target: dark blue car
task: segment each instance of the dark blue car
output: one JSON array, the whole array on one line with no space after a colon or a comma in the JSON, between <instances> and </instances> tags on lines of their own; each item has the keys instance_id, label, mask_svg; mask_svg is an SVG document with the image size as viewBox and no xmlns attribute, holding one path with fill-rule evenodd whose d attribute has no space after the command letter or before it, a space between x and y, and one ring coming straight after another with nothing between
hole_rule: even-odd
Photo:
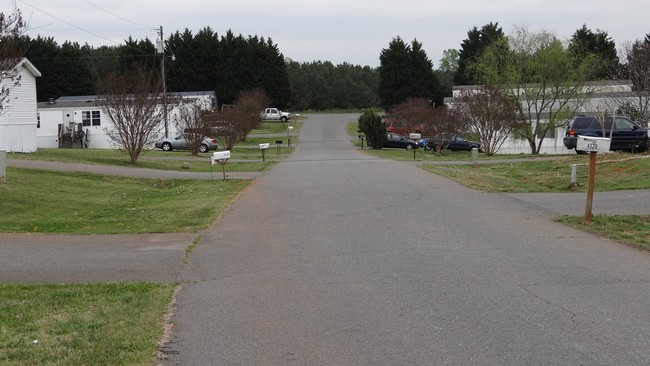
<instances>
[{"instance_id":1,"label":"dark blue car","mask_svg":"<svg viewBox=\"0 0 650 366\"><path fill-rule=\"evenodd\" d=\"M477 142L466 140L462 134L456 134L448 137L446 136L441 140L445 143L449 142L446 149L452 151L471 151L474 147L481 151L481 144ZM436 150L436 146L437 140L428 138L424 138L418 141L418 145L426 150Z\"/></svg>"}]
</instances>

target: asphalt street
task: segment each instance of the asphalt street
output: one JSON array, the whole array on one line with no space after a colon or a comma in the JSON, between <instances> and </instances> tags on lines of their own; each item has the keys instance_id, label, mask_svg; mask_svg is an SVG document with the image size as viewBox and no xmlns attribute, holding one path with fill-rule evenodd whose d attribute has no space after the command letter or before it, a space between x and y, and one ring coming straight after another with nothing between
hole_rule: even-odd
<instances>
[{"instance_id":1,"label":"asphalt street","mask_svg":"<svg viewBox=\"0 0 650 366\"><path fill-rule=\"evenodd\" d=\"M560 213L582 213L585 200L578 195L528 195L488 193L471 190L409 164L370 157L354 149L345 133L345 124L356 117L352 115L311 115L301 130L299 145L293 155L261 176L203 236L176 278L183 285L177 299L171 338L165 348L167 365L650 365L650 310L650 254L578 231L552 221ZM616 193L636 201L648 202L648 191ZM648 204L637 208L648 214Z\"/></svg>"}]
</instances>

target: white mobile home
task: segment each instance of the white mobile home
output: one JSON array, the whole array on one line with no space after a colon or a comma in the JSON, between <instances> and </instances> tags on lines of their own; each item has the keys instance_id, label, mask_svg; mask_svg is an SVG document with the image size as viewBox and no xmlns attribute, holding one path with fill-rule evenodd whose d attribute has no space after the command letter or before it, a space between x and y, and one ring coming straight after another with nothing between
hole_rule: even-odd
<instances>
[{"instance_id":1,"label":"white mobile home","mask_svg":"<svg viewBox=\"0 0 650 366\"><path fill-rule=\"evenodd\" d=\"M5 104L5 109L0 112L0 150L4 150L7 152L22 152L27 153L37 151L37 111L36 78L41 76L41 74L28 59L23 58L16 67L20 80L20 84L13 87L10 84L12 80L3 80L4 86L12 88Z\"/></svg>"},{"instance_id":2,"label":"white mobile home","mask_svg":"<svg viewBox=\"0 0 650 366\"><path fill-rule=\"evenodd\" d=\"M39 126L37 135L39 148L75 147L104 148L113 148L108 134L114 126L112 122L96 103L97 96L66 96L44 102L38 103ZM196 102L204 109L216 108L217 100L215 91L200 91L198 92L182 92L173 94L185 100ZM175 122L177 112L174 108L168 116L168 124L170 136L176 135Z\"/></svg>"}]
</instances>

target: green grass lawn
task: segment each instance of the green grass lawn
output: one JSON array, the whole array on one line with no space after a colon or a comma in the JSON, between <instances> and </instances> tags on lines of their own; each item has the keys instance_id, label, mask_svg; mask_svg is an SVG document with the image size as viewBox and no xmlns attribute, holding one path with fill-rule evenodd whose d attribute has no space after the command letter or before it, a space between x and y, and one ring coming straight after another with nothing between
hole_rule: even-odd
<instances>
[{"instance_id":1,"label":"green grass lawn","mask_svg":"<svg viewBox=\"0 0 650 366\"><path fill-rule=\"evenodd\" d=\"M641 249L650 250L650 215L618 215L614 216L593 216L591 224L586 224L583 216L562 216L557 221L564 224L593 234L599 236L604 237L629 245L637 247Z\"/></svg>"},{"instance_id":2,"label":"green grass lawn","mask_svg":"<svg viewBox=\"0 0 650 366\"><path fill-rule=\"evenodd\" d=\"M17 284L0 284L0 364L8 365L155 365L158 342L162 339L164 318L173 295L175 284L128 283L121 284L56 285L52 284L21 285Z\"/></svg>"},{"instance_id":3,"label":"green grass lawn","mask_svg":"<svg viewBox=\"0 0 650 366\"><path fill-rule=\"evenodd\" d=\"M486 191L513 192L551 192L586 191L587 184L589 156L572 155L563 157L550 161L537 160L512 163L486 164L445 164L437 165L424 163L423 168L434 173L450 178L472 188ZM595 191L605 191L650 188L650 157L642 155L620 154L599 154L596 170ZM571 164L577 164L577 185L571 185Z\"/></svg>"},{"instance_id":4,"label":"green grass lawn","mask_svg":"<svg viewBox=\"0 0 650 366\"><path fill-rule=\"evenodd\" d=\"M260 126L249 133L254 134L287 134L287 126L293 126L292 134L297 134L302 127L303 123L301 122L296 122L293 117L292 120L287 123L277 122L267 122L260 124Z\"/></svg>"},{"instance_id":5,"label":"green grass lawn","mask_svg":"<svg viewBox=\"0 0 650 366\"><path fill-rule=\"evenodd\" d=\"M183 232L200 230L210 225L230 203L250 182L241 180L170 180L107 176L97 174L56 172L8 168L6 181L0 183L0 200L2 207L0 218L0 232L37 233L103 234Z\"/></svg>"},{"instance_id":6,"label":"green grass lawn","mask_svg":"<svg viewBox=\"0 0 650 366\"><path fill-rule=\"evenodd\" d=\"M188 151L179 151L165 152L157 150L150 150L141 155L136 165L130 164L128 156L125 152L109 149L39 149L36 153L24 154L7 154L7 158L51 161L71 163L77 163L131 167L188 172L211 172L210 157L213 153L199 153L198 156L192 156ZM277 159L270 159L263 163L261 153L256 149L249 149L241 147L236 147L231 152L231 159L226 166L227 172L245 172L264 171L271 167ZM293 148L289 149L284 145L282 154L289 154ZM184 162L188 163L189 168L183 168ZM220 167L211 169L220 171Z\"/></svg>"}]
</instances>

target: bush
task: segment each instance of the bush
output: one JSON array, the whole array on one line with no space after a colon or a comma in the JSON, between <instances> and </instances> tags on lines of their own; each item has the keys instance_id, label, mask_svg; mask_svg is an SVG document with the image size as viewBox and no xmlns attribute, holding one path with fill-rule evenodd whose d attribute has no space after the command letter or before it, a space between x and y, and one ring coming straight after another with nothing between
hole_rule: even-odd
<instances>
[{"instance_id":1,"label":"bush","mask_svg":"<svg viewBox=\"0 0 650 366\"><path fill-rule=\"evenodd\" d=\"M387 135L386 130L380 116L374 110L367 110L358 118L358 127L360 131L364 133L366 137L367 145L375 149L381 149L386 141Z\"/></svg>"}]
</instances>

